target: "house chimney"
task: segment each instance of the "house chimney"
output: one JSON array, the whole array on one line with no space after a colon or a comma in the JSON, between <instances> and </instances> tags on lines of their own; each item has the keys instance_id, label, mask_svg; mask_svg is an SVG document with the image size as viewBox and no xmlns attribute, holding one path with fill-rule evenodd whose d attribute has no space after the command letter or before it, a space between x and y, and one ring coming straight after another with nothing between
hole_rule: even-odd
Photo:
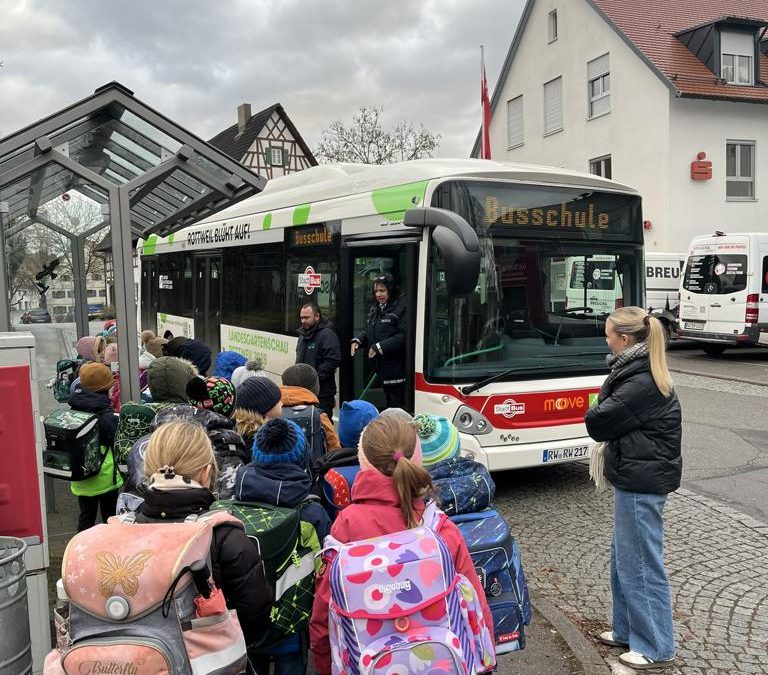
<instances>
[{"instance_id":1,"label":"house chimney","mask_svg":"<svg viewBox=\"0 0 768 675\"><path fill-rule=\"evenodd\" d=\"M238 116L238 133L241 134L245 131L246 126L251 117L251 105L248 103L243 103L238 106L237 110Z\"/></svg>"}]
</instances>

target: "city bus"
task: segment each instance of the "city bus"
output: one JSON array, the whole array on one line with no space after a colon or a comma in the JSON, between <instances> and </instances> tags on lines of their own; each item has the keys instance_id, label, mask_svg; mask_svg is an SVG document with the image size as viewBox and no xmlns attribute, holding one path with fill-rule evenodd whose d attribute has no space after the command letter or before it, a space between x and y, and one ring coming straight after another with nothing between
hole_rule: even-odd
<instances>
[{"instance_id":1,"label":"city bus","mask_svg":"<svg viewBox=\"0 0 768 675\"><path fill-rule=\"evenodd\" d=\"M482 160L429 159L381 166L323 165L270 181L263 192L193 226L166 237L152 236L139 243L141 289L138 317L142 328L199 338L216 350L230 349L260 360L275 380L295 359L300 308L313 300L338 333L344 358L338 373L339 401L363 397L381 408L385 396L362 349L353 359L349 354L350 340L363 329L372 298L372 281L386 272L393 275L405 299L407 403L410 410L445 416L460 428L462 450L494 471L588 458L591 441L582 422L585 411L593 404L606 373L605 317L617 306L643 304L643 240L640 196L631 188L603 178L562 169ZM605 295L587 292L593 286L610 286L610 307ZM454 219L438 227L430 221L447 215Z\"/></svg>"}]
</instances>

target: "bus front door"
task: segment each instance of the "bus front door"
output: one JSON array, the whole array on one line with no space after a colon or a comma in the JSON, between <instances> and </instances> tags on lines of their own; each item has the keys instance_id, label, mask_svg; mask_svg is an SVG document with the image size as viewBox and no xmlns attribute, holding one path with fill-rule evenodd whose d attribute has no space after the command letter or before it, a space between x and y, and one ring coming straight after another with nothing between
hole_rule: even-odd
<instances>
[{"instance_id":1,"label":"bus front door","mask_svg":"<svg viewBox=\"0 0 768 675\"><path fill-rule=\"evenodd\" d=\"M403 354L406 376L406 408L413 412L414 372L415 309L418 254L418 239L409 239L393 241L346 241L342 249L342 311L338 314L339 330L344 358L340 372L340 401L364 398L381 410L386 407L384 391L375 370L374 361L366 357L368 349L362 350L351 360L348 355L352 338L363 332L368 314L373 302L372 291L374 279L387 273L392 274L404 297L406 306L405 324L406 346Z\"/></svg>"},{"instance_id":2,"label":"bus front door","mask_svg":"<svg viewBox=\"0 0 768 675\"><path fill-rule=\"evenodd\" d=\"M195 281L194 294L194 322L195 338L209 346L214 358L220 350L220 332L221 298L222 293L221 282L222 258L220 254L194 256L194 275Z\"/></svg>"}]
</instances>

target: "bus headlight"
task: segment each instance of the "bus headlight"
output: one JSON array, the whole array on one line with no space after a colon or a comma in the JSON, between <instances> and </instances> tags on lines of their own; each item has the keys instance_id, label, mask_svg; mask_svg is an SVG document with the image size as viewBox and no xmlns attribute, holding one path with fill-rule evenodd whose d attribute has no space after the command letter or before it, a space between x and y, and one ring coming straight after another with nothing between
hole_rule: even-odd
<instances>
[{"instance_id":1,"label":"bus headlight","mask_svg":"<svg viewBox=\"0 0 768 675\"><path fill-rule=\"evenodd\" d=\"M472 435L483 435L491 432L492 428L487 419L479 412L463 404L456 412L453 419L453 424L457 427L460 432Z\"/></svg>"}]
</instances>

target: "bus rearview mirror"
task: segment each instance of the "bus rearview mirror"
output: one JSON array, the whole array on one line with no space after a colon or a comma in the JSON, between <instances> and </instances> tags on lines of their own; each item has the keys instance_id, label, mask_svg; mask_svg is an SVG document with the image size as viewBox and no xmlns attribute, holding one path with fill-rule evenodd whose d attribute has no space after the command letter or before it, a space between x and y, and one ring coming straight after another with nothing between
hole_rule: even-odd
<instances>
[{"instance_id":1,"label":"bus rearview mirror","mask_svg":"<svg viewBox=\"0 0 768 675\"><path fill-rule=\"evenodd\" d=\"M427 228L431 229L431 236L445 263L445 280L448 293L452 296L467 296L475 290L479 277L481 257L479 241L476 232L460 215L448 210L431 207L420 207L407 210L403 221L406 226Z\"/></svg>"}]
</instances>

